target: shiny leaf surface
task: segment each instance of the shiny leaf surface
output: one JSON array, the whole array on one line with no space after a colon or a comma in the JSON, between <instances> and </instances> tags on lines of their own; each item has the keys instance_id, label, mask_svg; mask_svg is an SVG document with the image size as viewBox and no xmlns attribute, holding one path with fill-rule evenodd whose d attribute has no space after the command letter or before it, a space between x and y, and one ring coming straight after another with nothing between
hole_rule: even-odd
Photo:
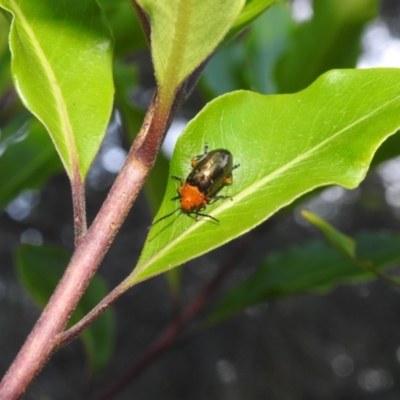
<instances>
[{"instance_id":1,"label":"shiny leaf surface","mask_svg":"<svg viewBox=\"0 0 400 400\"><path fill-rule=\"evenodd\" d=\"M197 221L179 212L155 225L150 232L138 265L131 276L131 283L146 279L207 252L248 231L300 196L318 187L335 184L350 188L356 187L364 178L375 151L384 140L400 127L400 70L395 69L333 71L324 75L306 90L292 95L265 96L250 92L236 92L222 96L209 104L188 126L185 133L178 142L171 164L170 175L187 176L191 169L190 160L192 156L200 153L205 142L209 143L210 149L227 148L233 153L234 163L240 163L240 167L233 172L233 184L222 189L220 194L233 196L233 201L221 200L209 205L205 211L221 223L203 217ZM168 214L179 206L179 202L169 200L176 195L177 181L169 180L166 195L156 219Z\"/></svg>"}]
</instances>

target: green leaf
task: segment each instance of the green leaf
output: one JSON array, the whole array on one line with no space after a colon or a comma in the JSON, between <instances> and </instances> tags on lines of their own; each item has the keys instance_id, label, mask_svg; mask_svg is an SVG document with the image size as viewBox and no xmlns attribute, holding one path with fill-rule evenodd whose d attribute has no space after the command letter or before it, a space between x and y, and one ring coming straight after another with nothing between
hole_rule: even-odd
<instances>
[{"instance_id":1,"label":"green leaf","mask_svg":"<svg viewBox=\"0 0 400 400\"><path fill-rule=\"evenodd\" d=\"M302 210L301 213L304 218L322 232L328 242L334 247L345 255L351 258L355 258L355 241L350 237L342 233L336 229L330 224L318 216L306 210Z\"/></svg>"},{"instance_id":2,"label":"green leaf","mask_svg":"<svg viewBox=\"0 0 400 400\"><path fill-rule=\"evenodd\" d=\"M0 72L1 70L0 79L0 94L11 84L11 77L9 72L10 68L10 53L8 47L8 37L7 39L8 22L0 12Z\"/></svg>"},{"instance_id":3,"label":"green leaf","mask_svg":"<svg viewBox=\"0 0 400 400\"><path fill-rule=\"evenodd\" d=\"M113 354L115 339L115 319L112 310L109 308L88 327L82 333L82 338L91 368L94 373L99 373L109 362ZM76 310L70 320L69 327L76 323L89 313L108 293L108 289L103 279L96 275L91 281L87 289L81 299Z\"/></svg>"},{"instance_id":4,"label":"green leaf","mask_svg":"<svg viewBox=\"0 0 400 400\"><path fill-rule=\"evenodd\" d=\"M361 50L360 40L363 29L367 23L378 15L378 0L325 0L314 2L314 15L312 20L300 25L297 30L293 31L293 40L276 66L276 75L280 92L291 93L303 89L312 83L321 74L331 69L338 68L347 68L354 67Z\"/></svg>"},{"instance_id":5,"label":"green leaf","mask_svg":"<svg viewBox=\"0 0 400 400\"><path fill-rule=\"evenodd\" d=\"M62 166L52 143L42 124L35 119L28 116L26 112L17 118L8 126L2 130L0 140L0 209L4 208L7 204L15 198L22 190L40 188L48 179L56 173L62 171Z\"/></svg>"},{"instance_id":6,"label":"green leaf","mask_svg":"<svg viewBox=\"0 0 400 400\"><path fill-rule=\"evenodd\" d=\"M70 253L60 248L47 246L37 247L29 245L22 245L16 250L15 261L19 278L22 283L32 296L36 303L42 308L46 305L56 286L61 278L66 267L71 257ZM106 365L111 356L114 342L114 325L113 316L109 308L82 333L83 342L93 371L98 372ZM69 322L69 326L73 326L77 322L97 305L108 293L106 286L102 279L97 276L95 276L89 285L81 300L73 314Z\"/></svg>"},{"instance_id":7,"label":"green leaf","mask_svg":"<svg viewBox=\"0 0 400 400\"><path fill-rule=\"evenodd\" d=\"M240 312L251 306L278 297L306 291L327 291L342 283L353 283L373 279L374 275L357 266L347 257L323 241L314 241L302 245L290 248L282 252L273 254L267 257L255 274L246 281L227 293L210 317L209 322L214 323ZM358 253L361 258L371 260L377 268L382 269L393 266L400 261L400 237L396 235L369 233L364 233L356 236Z\"/></svg>"},{"instance_id":8,"label":"green leaf","mask_svg":"<svg viewBox=\"0 0 400 400\"><path fill-rule=\"evenodd\" d=\"M196 68L209 56L228 31L236 19L244 5L244 0L233 0L221 2L215 2L215 0L204 0L200 1L188 0L184 1L172 0L163 3L158 0L137 0L138 4L147 12L151 22L151 43L153 63L160 92L160 97L169 101L171 100L177 88L190 74Z\"/></svg>"},{"instance_id":9,"label":"green leaf","mask_svg":"<svg viewBox=\"0 0 400 400\"><path fill-rule=\"evenodd\" d=\"M235 21L224 41L225 42L229 41L233 37L244 29L253 21L257 18L269 7L277 0L248 0L245 5L240 14Z\"/></svg>"},{"instance_id":10,"label":"green leaf","mask_svg":"<svg viewBox=\"0 0 400 400\"><path fill-rule=\"evenodd\" d=\"M154 216L159 208L163 199L168 179L169 160L168 160L161 151L158 155L156 162L146 180L144 188L151 214ZM180 291L181 283L181 278L182 268L176 268L171 270L166 271L166 279L172 296L174 301L177 302Z\"/></svg>"},{"instance_id":11,"label":"green leaf","mask_svg":"<svg viewBox=\"0 0 400 400\"><path fill-rule=\"evenodd\" d=\"M169 160L164 155L161 151L158 156L155 164L146 180L144 187L150 209L153 215L155 215L159 208L164 197L166 187L168 179Z\"/></svg>"},{"instance_id":12,"label":"green leaf","mask_svg":"<svg viewBox=\"0 0 400 400\"><path fill-rule=\"evenodd\" d=\"M139 109L133 105L131 100L133 92L137 89L138 83L137 71L134 66L120 62L115 62L114 67L114 78L116 90L115 99L116 106L121 114L123 126L129 142L132 143L134 139L139 131L144 119L145 112Z\"/></svg>"},{"instance_id":13,"label":"green leaf","mask_svg":"<svg viewBox=\"0 0 400 400\"><path fill-rule=\"evenodd\" d=\"M83 180L98 149L105 132L112 108L113 85L112 78L112 43L111 34L102 11L95 0L43 0L33 2L29 0L0 0L0 6L13 15L9 40L12 54L12 73L16 88L25 106L44 124L56 146L67 172L71 178L79 175Z\"/></svg>"},{"instance_id":14,"label":"green leaf","mask_svg":"<svg viewBox=\"0 0 400 400\"><path fill-rule=\"evenodd\" d=\"M286 4L276 4L254 22L250 31L246 36L248 58L247 56L247 61L251 69L251 73L248 78L252 89L264 93L272 94L277 92L275 78L275 67L278 59L286 47L293 28L294 23L291 17L291 13Z\"/></svg>"},{"instance_id":15,"label":"green leaf","mask_svg":"<svg viewBox=\"0 0 400 400\"><path fill-rule=\"evenodd\" d=\"M190 158L200 152L204 143L209 142L210 149L227 148L232 152L235 162L242 165L234 171L233 184L221 190L221 194L233 196L233 201L218 201L207 207L207 213L220 220L220 224L204 217L196 222L190 217L177 213L152 227L137 266L131 277L131 284L143 280L172 268L213 249L252 229L283 207L289 204L302 195L320 186L336 184L349 188L355 188L365 176L374 153L379 145L400 127L400 69L373 69L361 70L333 71L322 76L308 89L296 94L266 96L244 91L225 95L208 104L189 125L177 144L171 164L170 175L187 176L191 169ZM177 181L169 180L164 200L156 219L169 213L179 206L178 201L170 202L176 194Z\"/></svg>"},{"instance_id":16,"label":"green leaf","mask_svg":"<svg viewBox=\"0 0 400 400\"><path fill-rule=\"evenodd\" d=\"M385 161L400 155L400 133L399 130L396 134L388 138L377 151L374 156L372 163L373 166L376 166Z\"/></svg>"},{"instance_id":17,"label":"green leaf","mask_svg":"<svg viewBox=\"0 0 400 400\"><path fill-rule=\"evenodd\" d=\"M128 56L143 49L148 49L148 44L143 33L143 31L130 1L122 0L99 0L112 30L115 46L114 52L115 56L120 58Z\"/></svg>"},{"instance_id":18,"label":"green leaf","mask_svg":"<svg viewBox=\"0 0 400 400\"><path fill-rule=\"evenodd\" d=\"M282 4L276 4L252 23L245 35L238 40L232 41L220 48L207 65L202 76L202 82L206 84L206 89L213 92L214 96L223 94L230 91L241 89L251 89L265 93L272 93L276 92L273 72L276 61L284 49L288 35L293 23L290 12L287 6Z\"/></svg>"},{"instance_id":19,"label":"green leaf","mask_svg":"<svg viewBox=\"0 0 400 400\"><path fill-rule=\"evenodd\" d=\"M307 211L303 210L302 214L305 219L321 231L328 243L347 257L357 266L376 277L384 280L400 288L400 280L394 277L389 276L379 272L377 268L371 260L364 260L356 255L356 244L354 240L340 232L327 222L318 216Z\"/></svg>"}]
</instances>

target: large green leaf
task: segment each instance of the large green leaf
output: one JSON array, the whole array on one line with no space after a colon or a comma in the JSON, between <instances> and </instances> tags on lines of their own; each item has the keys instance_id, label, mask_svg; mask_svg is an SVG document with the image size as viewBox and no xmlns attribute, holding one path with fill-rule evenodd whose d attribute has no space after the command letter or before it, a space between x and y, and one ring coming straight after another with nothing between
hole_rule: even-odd
<instances>
[{"instance_id":1,"label":"large green leaf","mask_svg":"<svg viewBox=\"0 0 400 400\"><path fill-rule=\"evenodd\" d=\"M44 246L38 247L27 245L22 245L17 250L15 260L19 278L25 287L39 306L44 307L47 303L71 258L71 253L57 247ZM97 372L106 365L111 356L114 342L114 329L113 316L109 308L81 334L93 371ZM90 283L69 322L69 327L76 323L99 303L107 294L107 289L105 284L101 278L95 276Z\"/></svg>"},{"instance_id":2,"label":"large green leaf","mask_svg":"<svg viewBox=\"0 0 400 400\"><path fill-rule=\"evenodd\" d=\"M157 0L137 0L138 4L145 10L151 21L151 42L153 63L161 97L170 100L180 83L203 61L209 56L231 27L245 4L245 0L232 0L220 2L213 0L204 0L200 1L188 0L184 1L176 0L171 0L164 2Z\"/></svg>"},{"instance_id":3,"label":"large green leaf","mask_svg":"<svg viewBox=\"0 0 400 400\"><path fill-rule=\"evenodd\" d=\"M240 312L249 307L277 297L305 291L326 291L341 283L353 283L375 278L374 274L369 273L358 266L350 259L323 241L314 241L302 245L290 248L282 252L270 255L250 279L228 292L211 316L210 321L215 322ZM393 266L400 261L400 239L398 235L382 235L374 233L365 233L356 236L358 258L373 262L376 268L381 269Z\"/></svg>"},{"instance_id":4,"label":"large green leaf","mask_svg":"<svg viewBox=\"0 0 400 400\"><path fill-rule=\"evenodd\" d=\"M0 139L0 209L4 208L7 204L15 198L22 190L38 188L42 186L49 177L62 170L62 166L52 143L42 124L35 119L27 115L26 110L25 113L17 118L8 126L3 129Z\"/></svg>"},{"instance_id":5,"label":"large green leaf","mask_svg":"<svg viewBox=\"0 0 400 400\"><path fill-rule=\"evenodd\" d=\"M312 20L300 25L297 30L293 31L293 39L280 61L276 66L276 74L280 92L291 93L303 89L312 83L319 75L333 68L349 68L354 67L361 50L360 40L362 32L367 22L376 17L378 13L378 0L321 0L314 2L314 15Z\"/></svg>"},{"instance_id":6,"label":"large green leaf","mask_svg":"<svg viewBox=\"0 0 400 400\"><path fill-rule=\"evenodd\" d=\"M24 104L47 128L56 146L67 172L71 177L80 174L81 178L85 176L102 140L111 113L113 92L112 73L112 43L111 34L102 11L95 0L0 0L0 6L12 14L10 44L12 55L12 72L15 85Z\"/></svg>"},{"instance_id":7,"label":"large green leaf","mask_svg":"<svg viewBox=\"0 0 400 400\"><path fill-rule=\"evenodd\" d=\"M170 174L186 177L190 169L190 157L199 153L204 143L208 142L211 148L228 148L234 154L234 162L242 165L234 171L234 183L220 192L234 197L232 201L218 201L208 207L207 212L220 220L220 224L204 217L196 222L187 216L177 213L155 225L151 230L138 264L131 277L131 283L146 279L211 250L248 231L303 194L323 185L336 184L351 188L357 186L367 172L372 156L383 140L396 131L400 125L400 69L395 69L333 71L324 75L306 90L296 94L267 96L245 91L224 95L209 104L188 126L185 133L178 142L171 164ZM163 203L156 219L170 212L180 204L169 200L176 194L177 182L170 180Z\"/></svg>"}]
</instances>

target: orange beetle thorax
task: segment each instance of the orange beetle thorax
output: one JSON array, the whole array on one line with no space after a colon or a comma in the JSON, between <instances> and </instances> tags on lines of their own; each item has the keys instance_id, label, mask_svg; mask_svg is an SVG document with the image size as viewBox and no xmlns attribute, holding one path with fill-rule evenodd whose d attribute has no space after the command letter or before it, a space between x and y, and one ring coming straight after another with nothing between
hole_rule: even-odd
<instances>
[{"instance_id":1,"label":"orange beetle thorax","mask_svg":"<svg viewBox=\"0 0 400 400\"><path fill-rule=\"evenodd\" d=\"M183 186L178 188L178 191L181 197L181 209L186 212L197 210L201 209L207 205L208 197L202 193L200 191L196 186L192 186L185 182Z\"/></svg>"}]
</instances>

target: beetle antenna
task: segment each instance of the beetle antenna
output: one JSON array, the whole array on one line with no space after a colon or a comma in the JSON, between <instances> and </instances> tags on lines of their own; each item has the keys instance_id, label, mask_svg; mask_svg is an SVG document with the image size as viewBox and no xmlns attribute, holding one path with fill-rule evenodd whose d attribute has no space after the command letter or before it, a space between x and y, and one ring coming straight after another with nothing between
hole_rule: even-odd
<instances>
[{"instance_id":1,"label":"beetle antenna","mask_svg":"<svg viewBox=\"0 0 400 400\"><path fill-rule=\"evenodd\" d=\"M179 207L170 213L158 219L158 220L151 224L149 228L151 228L159 222L169 217L182 208Z\"/></svg>"}]
</instances>

